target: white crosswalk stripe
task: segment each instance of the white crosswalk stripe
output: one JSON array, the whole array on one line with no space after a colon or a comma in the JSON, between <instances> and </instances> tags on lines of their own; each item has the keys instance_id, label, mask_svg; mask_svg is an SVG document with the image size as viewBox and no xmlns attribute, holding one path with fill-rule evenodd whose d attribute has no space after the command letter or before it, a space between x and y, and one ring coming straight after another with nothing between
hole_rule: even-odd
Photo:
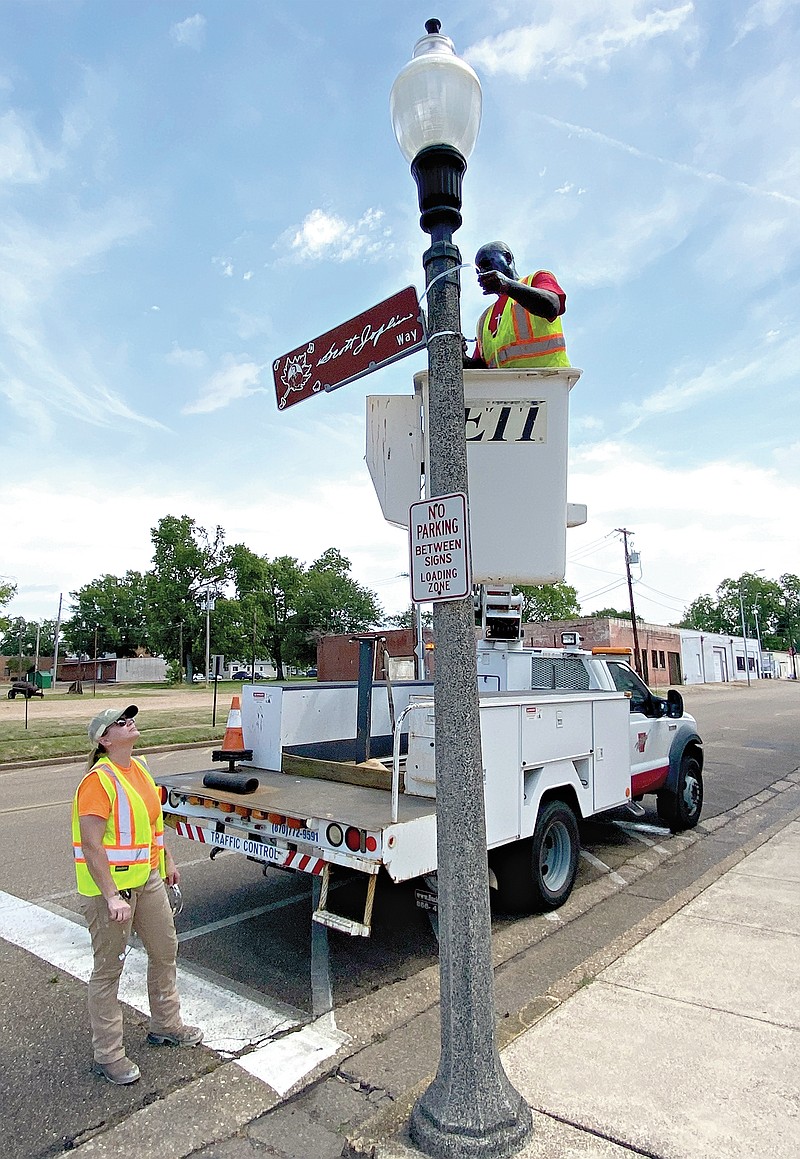
<instances>
[{"instance_id":1,"label":"white crosswalk stripe","mask_svg":"<svg viewBox=\"0 0 800 1159\"><path fill-rule=\"evenodd\" d=\"M331 1014L307 1026L307 1016L289 1005L257 1001L179 965L178 982L183 1017L187 1023L200 1026L204 1033L204 1045L227 1058L249 1050L237 1063L281 1094L319 1062L333 1054L348 1039L337 1030ZM0 891L0 937L80 980L87 983L93 965L88 930L67 917ZM146 953L134 945L128 950L119 991L121 1001L147 1015Z\"/></svg>"}]
</instances>

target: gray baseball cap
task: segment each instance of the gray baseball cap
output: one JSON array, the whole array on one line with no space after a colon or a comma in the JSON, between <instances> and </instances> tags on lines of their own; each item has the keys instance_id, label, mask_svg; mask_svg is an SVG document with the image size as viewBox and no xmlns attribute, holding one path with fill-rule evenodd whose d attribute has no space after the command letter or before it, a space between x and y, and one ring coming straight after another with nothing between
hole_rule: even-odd
<instances>
[{"instance_id":1,"label":"gray baseball cap","mask_svg":"<svg viewBox=\"0 0 800 1159\"><path fill-rule=\"evenodd\" d=\"M130 705L122 711L112 707L102 710L93 718L88 727L88 737L95 744L99 743L103 735L109 726L120 720L134 718L137 714L139 708L135 705Z\"/></svg>"}]
</instances>

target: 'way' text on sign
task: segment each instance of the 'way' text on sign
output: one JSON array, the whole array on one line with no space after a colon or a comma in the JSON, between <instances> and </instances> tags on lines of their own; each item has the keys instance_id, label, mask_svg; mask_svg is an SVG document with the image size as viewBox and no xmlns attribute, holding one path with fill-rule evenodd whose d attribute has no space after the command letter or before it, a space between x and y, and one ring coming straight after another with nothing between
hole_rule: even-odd
<instances>
[{"instance_id":1,"label":"'way' text on sign","mask_svg":"<svg viewBox=\"0 0 800 1159\"><path fill-rule=\"evenodd\" d=\"M411 504L409 517L411 595L414 602L430 602L461 599L470 594L472 585L469 544L469 533L466 496L462 493L455 493Z\"/></svg>"}]
</instances>

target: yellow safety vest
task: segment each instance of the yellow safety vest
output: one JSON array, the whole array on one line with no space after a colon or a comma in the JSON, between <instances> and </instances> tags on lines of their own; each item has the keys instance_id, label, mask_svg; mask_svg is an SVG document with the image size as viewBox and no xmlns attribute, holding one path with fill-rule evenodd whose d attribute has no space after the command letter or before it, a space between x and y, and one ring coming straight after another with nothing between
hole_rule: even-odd
<instances>
[{"instance_id":1,"label":"yellow safety vest","mask_svg":"<svg viewBox=\"0 0 800 1159\"><path fill-rule=\"evenodd\" d=\"M154 842L159 849L159 871L162 878L166 876L163 817L161 813L153 833L146 805L142 797L125 779L123 774L109 759L101 757L87 776L97 774L111 802L111 809L103 839L103 847L109 862L112 879L118 889L136 888L146 882L151 872L150 857L151 846ZM97 896L101 891L91 876L82 849L77 791L73 803L72 833L78 893L85 896ZM154 791L158 790L145 764L137 760L136 765L152 783Z\"/></svg>"},{"instance_id":2,"label":"yellow safety vest","mask_svg":"<svg viewBox=\"0 0 800 1159\"><path fill-rule=\"evenodd\" d=\"M488 308L480 317L477 330L482 356L488 368L513 369L570 366L560 317L551 323L545 319L531 314L512 299L508 298L501 315L497 333L491 334L489 322L493 307ZM525 285L531 285L535 274L522 279Z\"/></svg>"}]
</instances>

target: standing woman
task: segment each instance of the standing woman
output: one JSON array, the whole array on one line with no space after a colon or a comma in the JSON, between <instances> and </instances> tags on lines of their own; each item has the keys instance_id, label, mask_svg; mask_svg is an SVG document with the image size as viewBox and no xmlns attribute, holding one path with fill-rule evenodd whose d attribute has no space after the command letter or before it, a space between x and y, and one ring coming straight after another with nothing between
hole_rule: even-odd
<instances>
[{"instance_id":1,"label":"standing woman","mask_svg":"<svg viewBox=\"0 0 800 1159\"><path fill-rule=\"evenodd\" d=\"M181 876L164 842L164 826L159 793L143 759L131 756L134 745L140 734L134 720L139 708L132 704L122 712L111 707L95 715L87 729L95 748L73 803L73 841L78 891L84 898L94 958L88 993L95 1068L112 1083L127 1084L139 1080L140 1068L126 1056L123 1043L123 1013L117 996L128 941L132 931L139 936L147 953L147 979L151 1026L146 1040L152 1045L196 1046L202 1039L202 1031L182 1023L176 983L177 936L165 885L178 885Z\"/></svg>"}]
</instances>

